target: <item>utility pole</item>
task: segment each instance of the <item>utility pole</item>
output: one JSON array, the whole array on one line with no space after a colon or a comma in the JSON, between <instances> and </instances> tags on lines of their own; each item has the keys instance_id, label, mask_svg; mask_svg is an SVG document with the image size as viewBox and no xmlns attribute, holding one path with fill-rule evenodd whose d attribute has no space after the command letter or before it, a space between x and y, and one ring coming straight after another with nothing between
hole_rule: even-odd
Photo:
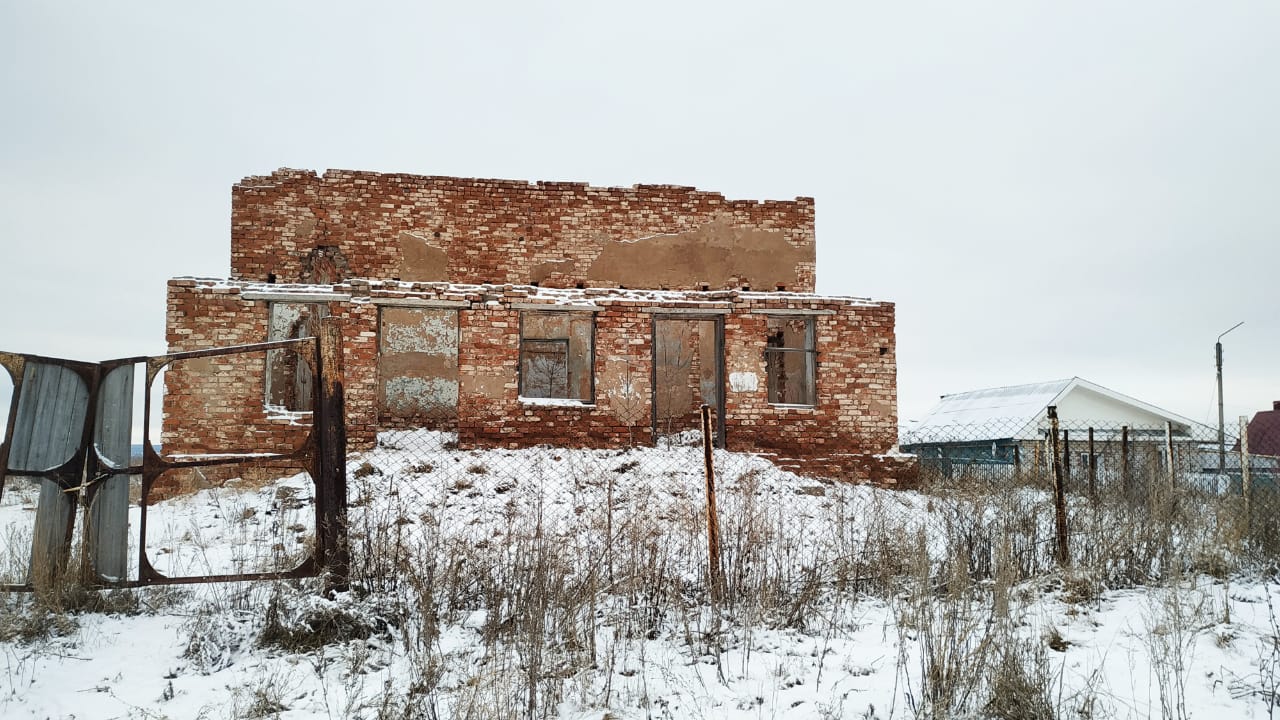
<instances>
[{"instance_id":1,"label":"utility pole","mask_svg":"<svg viewBox=\"0 0 1280 720\"><path fill-rule=\"evenodd\" d=\"M1219 335L1215 346L1217 379L1218 415L1219 475L1225 474L1225 430L1224 419L1222 362L1222 338L1231 331L1243 325L1243 320Z\"/></svg>"}]
</instances>

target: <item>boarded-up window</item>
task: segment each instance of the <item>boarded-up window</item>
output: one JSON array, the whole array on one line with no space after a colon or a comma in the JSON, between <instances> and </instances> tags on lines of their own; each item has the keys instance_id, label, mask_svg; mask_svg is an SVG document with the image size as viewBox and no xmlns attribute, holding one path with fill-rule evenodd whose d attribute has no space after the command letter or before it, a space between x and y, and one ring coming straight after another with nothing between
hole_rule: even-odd
<instances>
[{"instance_id":1,"label":"boarded-up window","mask_svg":"<svg viewBox=\"0 0 1280 720\"><path fill-rule=\"evenodd\" d=\"M457 413L458 390L458 312L452 308L380 307L379 324L379 409L382 416L427 420L455 418Z\"/></svg>"},{"instance_id":2,"label":"boarded-up window","mask_svg":"<svg viewBox=\"0 0 1280 720\"><path fill-rule=\"evenodd\" d=\"M773 404L812 406L816 404L816 356L814 319L810 316L771 316L767 318L768 332L765 358L768 383L768 401Z\"/></svg>"},{"instance_id":3,"label":"boarded-up window","mask_svg":"<svg viewBox=\"0 0 1280 720\"><path fill-rule=\"evenodd\" d=\"M593 317L590 313L570 312L522 312L520 354L520 397L567 399L590 402L592 398L593 334Z\"/></svg>"},{"instance_id":4,"label":"boarded-up window","mask_svg":"<svg viewBox=\"0 0 1280 720\"><path fill-rule=\"evenodd\" d=\"M705 319L659 318L654 325L656 391L654 396L657 420L680 430L696 427L700 419L699 407L703 404L718 407L720 362L717 345L717 321Z\"/></svg>"},{"instance_id":5,"label":"boarded-up window","mask_svg":"<svg viewBox=\"0 0 1280 720\"><path fill-rule=\"evenodd\" d=\"M311 365L301 353L292 349L269 350L266 355L265 402L269 406L289 411L313 411L314 372ZM310 303L273 302L270 306L268 341L275 341L311 337L318 335L320 319L328 315L327 304Z\"/></svg>"}]
</instances>

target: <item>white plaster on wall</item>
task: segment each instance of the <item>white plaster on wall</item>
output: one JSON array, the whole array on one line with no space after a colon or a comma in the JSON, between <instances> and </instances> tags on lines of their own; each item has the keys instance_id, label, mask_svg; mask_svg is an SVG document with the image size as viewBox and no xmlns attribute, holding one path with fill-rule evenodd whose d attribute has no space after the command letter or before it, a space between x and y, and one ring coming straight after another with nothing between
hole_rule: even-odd
<instances>
[{"instance_id":1,"label":"white plaster on wall","mask_svg":"<svg viewBox=\"0 0 1280 720\"><path fill-rule=\"evenodd\" d=\"M735 392L755 392L758 388L758 378L756 374L747 372L734 372L729 374L729 381L731 390Z\"/></svg>"}]
</instances>

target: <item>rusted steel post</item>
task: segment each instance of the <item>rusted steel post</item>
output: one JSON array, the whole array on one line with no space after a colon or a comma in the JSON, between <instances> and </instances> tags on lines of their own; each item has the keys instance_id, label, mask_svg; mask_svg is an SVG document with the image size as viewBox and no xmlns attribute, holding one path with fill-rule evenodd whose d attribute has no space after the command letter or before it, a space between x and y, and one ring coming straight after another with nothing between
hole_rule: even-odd
<instances>
[{"instance_id":1,"label":"rusted steel post","mask_svg":"<svg viewBox=\"0 0 1280 720\"><path fill-rule=\"evenodd\" d=\"M1123 425L1121 429L1121 451L1120 455L1121 473L1121 480L1124 493L1126 498L1132 498L1132 490L1130 476L1129 449L1129 429L1127 425Z\"/></svg>"},{"instance_id":2,"label":"rusted steel post","mask_svg":"<svg viewBox=\"0 0 1280 720\"><path fill-rule=\"evenodd\" d=\"M1097 489L1096 485L1097 477L1097 457L1095 452L1094 429L1091 425L1088 429L1088 474L1089 492L1091 499L1097 500Z\"/></svg>"},{"instance_id":3,"label":"rusted steel post","mask_svg":"<svg viewBox=\"0 0 1280 720\"><path fill-rule=\"evenodd\" d=\"M1056 406L1048 406L1047 411L1051 426L1051 447L1056 523L1057 559L1060 565L1065 566L1069 563L1067 512L1063 473L1063 466L1059 453L1059 423Z\"/></svg>"},{"instance_id":4,"label":"rusted steel post","mask_svg":"<svg viewBox=\"0 0 1280 720\"><path fill-rule=\"evenodd\" d=\"M714 441L712 429L710 407L704 403L701 408L706 496L707 500L708 552L710 586L712 601L717 604L722 600L724 590L720 551L720 543L712 448Z\"/></svg>"},{"instance_id":5,"label":"rusted steel post","mask_svg":"<svg viewBox=\"0 0 1280 720\"><path fill-rule=\"evenodd\" d=\"M318 439L317 520L320 541L317 556L318 563L327 571L326 590L339 591L348 588L350 559L347 543L346 513L347 493L346 462L346 429L345 424L342 341L340 321L335 317L322 318L317 344L320 382L315 387L318 428Z\"/></svg>"}]
</instances>

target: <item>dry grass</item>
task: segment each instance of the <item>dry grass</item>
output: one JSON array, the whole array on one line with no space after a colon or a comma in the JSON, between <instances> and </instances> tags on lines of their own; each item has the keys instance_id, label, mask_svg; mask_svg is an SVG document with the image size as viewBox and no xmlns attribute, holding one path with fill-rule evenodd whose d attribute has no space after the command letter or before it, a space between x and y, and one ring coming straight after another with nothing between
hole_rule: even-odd
<instances>
[{"instance_id":1,"label":"dry grass","mask_svg":"<svg viewBox=\"0 0 1280 720\"><path fill-rule=\"evenodd\" d=\"M916 718L974 715L999 718L1084 717L1101 707L1091 690L1068 698L1057 695L1046 654L1066 647L1041 630L1017 624L1025 593L1055 592L1067 604L1090 605L1113 587L1172 584L1202 572L1223 577L1265 567L1232 502L1174 493L1145 498L1104 492L1098 500L1071 498L1073 564L1061 569L1054 558L1052 500L1032 476L996 489L975 479L927 487L923 493L873 492L838 484L804 487L806 503L767 492L768 477L758 470L739 473L720 487L723 600L713 603L706 559L705 503L698 490L658 497L659 487L632 482L643 466L625 455L577 465L571 457L508 479L496 457L456 456L384 466L363 459L352 471L351 594L335 598L318 597L316 583L233 584L212 595L187 623L187 656L196 670L215 673L253 645L313 658L317 673L329 677L336 654L352 665L342 677L353 686L333 697L332 717L553 718L564 701L606 709L621 701L612 670L643 653L646 641L660 637L684 649L689 663L710 662L720 669L726 646L746 644L759 629L782 629L830 638L851 628L860 603L883 602L894 608L893 631L901 639L897 695ZM59 581L38 594L3 596L0 639L36 640L43 633L73 632L76 612L132 612L138 595L111 595ZM1160 696L1168 716L1178 716L1186 649L1205 613L1182 601L1152 609L1153 662L1168 678ZM369 639L395 644L412 669L409 681L362 695L360 650ZM246 717L283 713L290 702L277 684L243 688L235 710ZM449 521L448 511L485 493L499 499L500 516ZM441 646L444 630L473 627L481 642L460 655ZM571 533L552 522L552 503L568 503ZM516 501L556 485L573 487L572 493L535 495L531 506ZM626 702L652 707L652 697L627 697Z\"/></svg>"}]
</instances>

